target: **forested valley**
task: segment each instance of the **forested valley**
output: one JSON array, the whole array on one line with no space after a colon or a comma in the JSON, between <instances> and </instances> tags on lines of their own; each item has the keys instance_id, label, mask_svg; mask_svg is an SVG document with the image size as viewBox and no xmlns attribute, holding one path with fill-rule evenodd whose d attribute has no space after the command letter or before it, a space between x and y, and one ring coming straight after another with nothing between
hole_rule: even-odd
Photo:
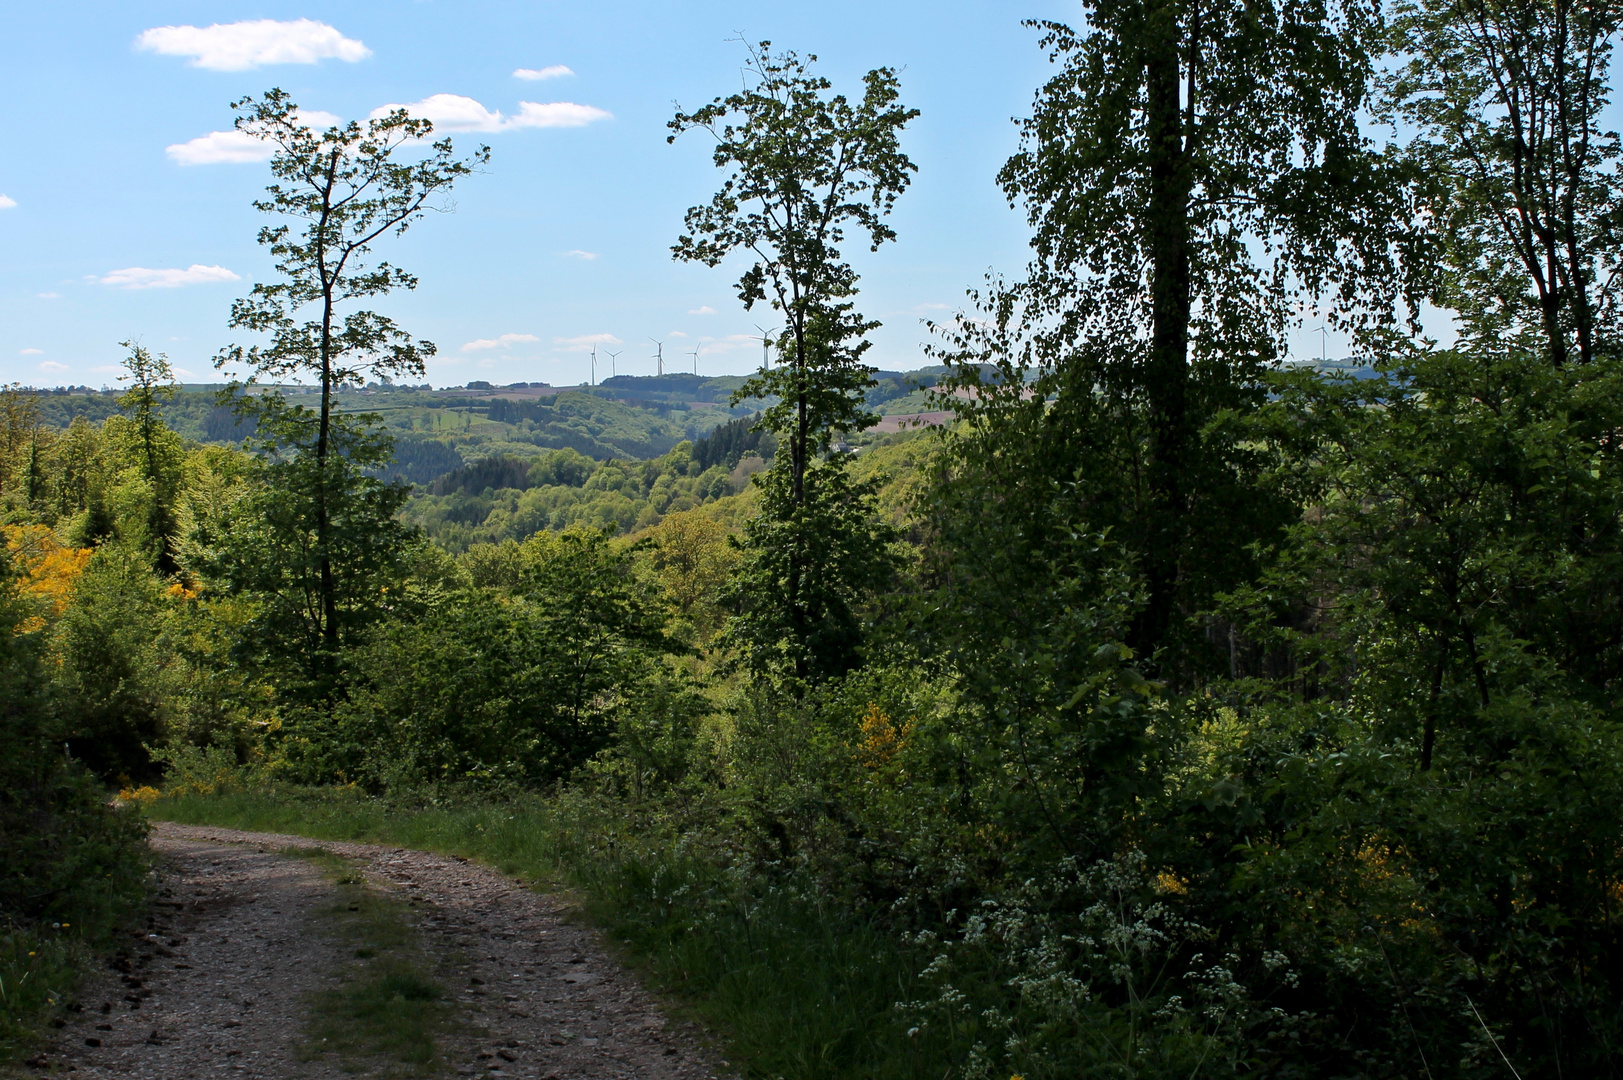
<instances>
[{"instance_id":1,"label":"forested valley","mask_svg":"<svg viewBox=\"0 0 1623 1080\"><path fill-rule=\"evenodd\" d=\"M907 244L890 223L913 178L902 73L883 67L837 89L808 56L751 46L743 88L670 120L670 140L704 140L725 179L671 228L675 259L741 269L736 295L782 324L759 371L708 391L630 382L541 399L480 386L478 417L411 403L434 348L365 303L417 283L382 253L443 196L477 179L489 150L459 151L405 112L312 131L282 90L235 102L238 129L274 145L264 241L279 273L235 303L218 362L236 381L187 412L163 355L127 342L123 386L93 414L62 412L76 397L7 390L0 460L0 932L0 1038L22 1047L147 894L146 818L429 845L551 875L657 987L717 1028L738 1068L758 1077L1597 1077L1623 1074L1623 352L1618 310L1623 244L1609 61L1621 11L1562 0L1117 5L1094 0L1082 26L1033 25L1051 64L1011 158L986 169L1031 229L1030 265L984 282L932 333L927 379L874 378L852 249ZM1311 320L1357 342L1346 364L1290 363L1286 339ZM950 422L875 434L886 399Z\"/></svg>"}]
</instances>

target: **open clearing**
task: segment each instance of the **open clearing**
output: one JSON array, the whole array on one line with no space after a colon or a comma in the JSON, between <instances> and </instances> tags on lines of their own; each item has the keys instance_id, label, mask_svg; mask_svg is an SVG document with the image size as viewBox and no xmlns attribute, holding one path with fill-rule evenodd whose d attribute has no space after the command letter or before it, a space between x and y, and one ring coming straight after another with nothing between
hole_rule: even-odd
<instances>
[{"instance_id":1,"label":"open clearing","mask_svg":"<svg viewBox=\"0 0 1623 1080\"><path fill-rule=\"evenodd\" d=\"M727 1066L699 1045L695 1026L669 1022L649 994L599 946L590 930L564 919L563 905L487 868L453 857L385 847L160 822L151 840L161 859L161 893L150 923L108 969L87 982L55 1043L20 1072L163 1080L193 1077L510 1076L552 1080L601 1077L696 1080L718 1076Z\"/></svg>"}]
</instances>

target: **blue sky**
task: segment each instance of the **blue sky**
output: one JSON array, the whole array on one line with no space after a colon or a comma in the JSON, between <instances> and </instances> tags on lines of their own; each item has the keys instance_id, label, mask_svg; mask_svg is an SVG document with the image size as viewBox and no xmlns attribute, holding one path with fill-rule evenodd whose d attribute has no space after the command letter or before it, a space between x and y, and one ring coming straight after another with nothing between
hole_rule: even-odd
<instances>
[{"instance_id":1,"label":"blue sky","mask_svg":"<svg viewBox=\"0 0 1623 1080\"><path fill-rule=\"evenodd\" d=\"M875 255L852 252L863 277L860 309L884 322L869 357L878 366L907 369L924 364L922 319L950 314L990 268L1017 275L1026 260L1026 227L1000 196L992 177L1017 142L1015 123L1050 68L1021 18L1077 19L1081 7L1070 0L782 4L400 0L340 3L74 3L12 5L0 53L0 380L43 385L112 383L125 338L167 353L188 380L212 380L211 356L240 337L226 327L231 301L271 271L254 237L263 220L249 205L269 178L264 162L229 162L230 100L280 85L303 107L350 120L387 104L437 100L474 130L451 130L459 144L492 146L491 167L458 188L455 213L430 216L385 254L421 277L421 288L377 305L440 349L428 372L435 386L480 379L575 384L587 378L589 340L619 353L618 372L653 373L653 338L664 339L668 370L686 368L697 345L701 374L744 373L759 361L755 324L773 325L769 311L745 312L729 288L739 269L677 265L668 256L686 206L706 200L720 180L702 133L665 144L673 102L689 108L740 85L741 35L820 55L823 73L854 94L869 67L900 67L905 102L922 110L903 140L920 171L893 218L900 240ZM1299 348L1317 354L1317 335L1297 334Z\"/></svg>"},{"instance_id":2,"label":"blue sky","mask_svg":"<svg viewBox=\"0 0 1623 1080\"><path fill-rule=\"evenodd\" d=\"M689 366L697 344L701 373L742 373L758 363L759 347L744 340L770 313L747 314L729 289L738 269L675 265L668 256L686 206L706 200L720 179L702 134L664 143L674 101L689 108L740 84L741 35L816 54L838 87L858 92L861 73L879 64L901 67L905 101L923 110L904 138L920 172L893 219L901 240L874 257L860 252L863 310L884 321L870 358L886 368L921 365L922 318L949 311L990 267L1016 272L1025 260L1025 228L992 183L1046 64L1021 16L1073 18L1075 5L1035 0L1023 8L1000 3L514 3L472 2L272 3L78 3L13 5L0 46L0 195L0 305L0 380L46 385L113 382L121 340L136 336L198 380L211 378L210 357L235 337L226 325L231 301L271 271L254 238L262 219L249 204L269 178L263 162L207 162L232 146L207 136L230 129L229 100L280 85L305 108L358 119L380 106L454 94L463 113L494 130L453 132L459 144L490 143L492 165L455 192L455 213L430 216L386 254L421 277L420 289L378 305L440 347L428 377L437 386L476 378L577 383L588 376L585 338L612 336L621 373L653 373L651 337L664 338L667 370ZM306 25L199 33L180 30L263 20ZM571 72L542 79L514 77L562 66ZM588 107L526 111L523 102ZM525 117L579 126L520 126Z\"/></svg>"}]
</instances>

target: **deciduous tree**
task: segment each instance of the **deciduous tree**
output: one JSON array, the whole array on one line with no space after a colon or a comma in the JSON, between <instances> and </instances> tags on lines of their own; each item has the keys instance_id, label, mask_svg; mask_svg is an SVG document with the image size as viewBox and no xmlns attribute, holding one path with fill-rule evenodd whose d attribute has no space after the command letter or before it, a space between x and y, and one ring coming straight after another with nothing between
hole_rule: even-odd
<instances>
[{"instance_id":1,"label":"deciduous tree","mask_svg":"<svg viewBox=\"0 0 1623 1080\"><path fill-rule=\"evenodd\" d=\"M415 276L373 256L373 246L388 236L398 236L423 217L455 182L489 160L484 146L465 159L455 159L450 138L429 143L433 124L400 108L362 124L354 121L317 131L305 124L288 94L274 88L259 99L247 97L235 102L237 129L274 147L270 166L276 181L254 205L258 210L292 222L263 226L257 238L273 255L281 280L258 284L232 307L231 327L269 336L266 344L226 349L215 366L247 365L254 381L312 375L320 384L320 401L308 440L295 440L312 457L313 469L297 497L309 499L317 592L311 614L329 652L339 645L340 566L335 561L333 521L342 487L330 473L333 450L334 392L340 385L374 376L422 376L424 360L435 353L433 343L411 337L389 317L370 310L339 310L350 303L417 286ZM285 423L302 419L302 409L277 413ZM238 399L250 409L258 399L247 394Z\"/></svg>"},{"instance_id":2,"label":"deciduous tree","mask_svg":"<svg viewBox=\"0 0 1623 1080\"><path fill-rule=\"evenodd\" d=\"M1020 148L998 175L1006 195L1028 212L1035 255L1015 306L1034 343L1038 398L1092 398L1069 413L1095 429L1060 435L1099 456L1078 480L1101 511L1087 527L1111 526L1137 558L1148 586L1147 604L1133 635L1141 653L1162 647L1254 535L1229 523L1213 534L1201 526L1239 497L1245 454L1207 429L1224 411L1251 408L1260 400L1256 376L1278 357L1284 331L1304 303L1330 298L1334 319L1378 321L1392 312L1408 232L1403 190L1359 126L1370 78L1383 41L1379 6L1360 0L1249 3L1238 0L1090 0L1085 31L1042 22L1043 43L1060 69L1039 92ZM1056 459L1057 476L1075 475L1080 462ZM1267 513L1245 514L1267 529Z\"/></svg>"},{"instance_id":3,"label":"deciduous tree","mask_svg":"<svg viewBox=\"0 0 1623 1080\"><path fill-rule=\"evenodd\" d=\"M1392 48L1407 61L1386 81L1385 106L1418 132L1406 152L1429 180L1427 210L1445 242L1451 272L1442 283L1440 304L1465 311L1475 331L1493 336L1535 327L1551 363L1589 362L1614 339L1623 268L1623 185L1616 167L1622 152L1617 133L1604 129L1611 47L1623 18L1623 4L1582 0L1410 0L1398 6Z\"/></svg>"},{"instance_id":4,"label":"deciduous tree","mask_svg":"<svg viewBox=\"0 0 1623 1080\"><path fill-rule=\"evenodd\" d=\"M760 422L783 437L772 471L764 480L770 492L760 529L746 538L746 546L770 543L781 549L749 562L767 574L759 601L771 594L773 636L783 633L797 676L842 668L852 662L850 604L864 586L831 556L837 551L883 551L883 537L871 530L867 488L842 476L837 458L818 465L839 433L864 430L877 419L864 410L862 392L872 384L871 369L861 362L876 323L854 310L857 274L840 250L850 231L863 237L872 251L896 237L886 219L917 168L900 149L900 132L919 113L900 104L898 74L887 67L867 72L863 97L854 103L809 69L817 57L773 52L767 41L748 52L748 88L672 119L670 140L697 127L715 138L714 163L733 172L708 204L689 209L674 257L713 266L738 250L753 258L736 285L746 309L765 301L784 318L777 369L762 371L735 395L735 402L756 396L774 398ZM869 530L868 535L835 536L825 530L833 526Z\"/></svg>"}]
</instances>

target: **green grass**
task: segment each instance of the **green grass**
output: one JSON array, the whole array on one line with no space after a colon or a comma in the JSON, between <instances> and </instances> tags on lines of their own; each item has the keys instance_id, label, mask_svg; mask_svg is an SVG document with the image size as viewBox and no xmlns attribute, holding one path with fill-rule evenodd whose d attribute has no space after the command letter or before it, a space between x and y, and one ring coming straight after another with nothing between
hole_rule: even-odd
<instances>
[{"instance_id":1,"label":"green grass","mask_svg":"<svg viewBox=\"0 0 1623 1080\"><path fill-rule=\"evenodd\" d=\"M72 1001L73 992L92 959L92 951L75 938L57 930L15 927L0 933L0 1065L21 1057L39 1041L42 1021Z\"/></svg>"},{"instance_id":2,"label":"green grass","mask_svg":"<svg viewBox=\"0 0 1623 1080\"><path fill-rule=\"evenodd\" d=\"M721 1034L728 1059L751 1075L796 1080L935 1078L947 1074L949 1048L909 1038L893 1003L922 996L915 971L921 960L906 944L842 906L788 886L763 887L682 852L666 838L651 839L620 811L580 799L529 798L505 803L446 805L403 810L346 791L265 788L206 797L186 796L155 803L153 816L180 822L293 833L319 839L368 841L465 856L549 887L569 889L580 898L580 907L656 990Z\"/></svg>"},{"instance_id":3,"label":"green grass","mask_svg":"<svg viewBox=\"0 0 1623 1080\"><path fill-rule=\"evenodd\" d=\"M419 935L406 914L407 905L368 886L362 874L347 861L320 849L289 848L283 853L313 859L336 885L335 899L319 911L330 921L350 960L337 987L316 993L310 1002L310 1018L298 1056L307 1062L335 1054L346 1073L371 1072L383 1077L433 1075L441 1063L439 1040L463 1026L448 992L432 975L437 963L418 948Z\"/></svg>"}]
</instances>

